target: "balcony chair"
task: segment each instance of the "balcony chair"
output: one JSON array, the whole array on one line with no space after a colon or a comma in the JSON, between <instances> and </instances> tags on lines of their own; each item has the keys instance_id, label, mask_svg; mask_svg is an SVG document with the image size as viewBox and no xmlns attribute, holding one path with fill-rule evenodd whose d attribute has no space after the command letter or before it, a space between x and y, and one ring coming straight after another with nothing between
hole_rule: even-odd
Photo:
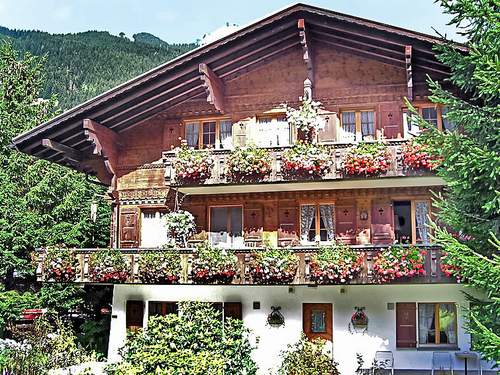
<instances>
[{"instance_id":1,"label":"balcony chair","mask_svg":"<svg viewBox=\"0 0 500 375\"><path fill-rule=\"evenodd\" d=\"M374 365L372 371L372 375L380 374L380 370L391 370L391 375L394 375L394 357L392 351L376 351L374 359Z\"/></svg>"},{"instance_id":2,"label":"balcony chair","mask_svg":"<svg viewBox=\"0 0 500 375\"><path fill-rule=\"evenodd\" d=\"M433 352L432 363L432 368L431 375L434 375L436 372L451 371L451 375L455 374L454 373L453 360L451 353L447 352Z\"/></svg>"}]
</instances>

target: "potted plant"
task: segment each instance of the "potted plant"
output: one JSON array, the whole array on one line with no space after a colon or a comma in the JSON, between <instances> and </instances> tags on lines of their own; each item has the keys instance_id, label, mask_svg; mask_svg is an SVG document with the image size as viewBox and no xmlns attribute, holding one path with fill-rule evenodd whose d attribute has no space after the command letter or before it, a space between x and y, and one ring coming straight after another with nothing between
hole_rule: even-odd
<instances>
[{"instance_id":1,"label":"potted plant","mask_svg":"<svg viewBox=\"0 0 500 375\"><path fill-rule=\"evenodd\" d=\"M139 254L138 269L138 277L142 283L155 284L173 284L178 283L181 273L181 258L180 253L171 248L165 248L160 251L144 251Z\"/></svg>"},{"instance_id":2,"label":"potted plant","mask_svg":"<svg viewBox=\"0 0 500 375\"><path fill-rule=\"evenodd\" d=\"M442 159L431 153L429 146L420 143L416 140L413 140L403 145L402 150L402 161L404 168L409 169L416 170L427 170L431 171L438 167Z\"/></svg>"},{"instance_id":3,"label":"potted plant","mask_svg":"<svg viewBox=\"0 0 500 375\"><path fill-rule=\"evenodd\" d=\"M169 237L172 241L181 246L186 247L187 245L187 241L191 236L195 234L196 228L194 217L190 212L183 210L179 210L168 212L164 217L165 227L167 231Z\"/></svg>"},{"instance_id":4,"label":"potted plant","mask_svg":"<svg viewBox=\"0 0 500 375\"><path fill-rule=\"evenodd\" d=\"M290 249L267 249L266 250L253 254L251 263L250 264L250 270L254 283L259 284L289 284L294 280L298 267L299 259Z\"/></svg>"},{"instance_id":5,"label":"potted plant","mask_svg":"<svg viewBox=\"0 0 500 375\"><path fill-rule=\"evenodd\" d=\"M176 179L182 184L194 184L196 183L201 184L211 177L214 160L211 153L211 150L196 150L192 148L189 148L184 141L179 148L174 149L175 155L176 157L173 166L175 170Z\"/></svg>"},{"instance_id":6,"label":"potted plant","mask_svg":"<svg viewBox=\"0 0 500 375\"><path fill-rule=\"evenodd\" d=\"M66 247L47 247L43 263L43 274L46 281L67 282L74 281L77 273L80 269L79 261L74 252Z\"/></svg>"},{"instance_id":7,"label":"potted plant","mask_svg":"<svg viewBox=\"0 0 500 375\"><path fill-rule=\"evenodd\" d=\"M245 147L238 147L234 150L231 153L227 159L226 166L226 174L232 182L249 181L262 180L269 176L272 170L271 164L272 162L271 156L267 149L259 148L254 145L250 145Z\"/></svg>"},{"instance_id":8,"label":"potted plant","mask_svg":"<svg viewBox=\"0 0 500 375\"><path fill-rule=\"evenodd\" d=\"M204 242L197 247L196 255L192 263L191 272L191 276L194 283L201 284L227 284L231 283L236 273L237 267L237 258L233 253L226 249L222 249L211 246L208 242Z\"/></svg>"},{"instance_id":9,"label":"potted plant","mask_svg":"<svg viewBox=\"0 0 500 375\"><path fill-rule=\"evenodd\" d=\"M89 260L89 276L92 281L103 283L125 283L130 276L130 266L124 255L117 249L100 249L90 254Z\"/></svg>"},{"instance_id":10,"label":"potted plant","mask_svg":"<svg viewBox=\"0 0 500 375\"><path fill-rule=\"evenodd\" d=\"M296 178L316 178L324 176L331 167L333 163L331 156L327 149L325 147L304 142L298 142L289 149L284 152L282 158L282 169L283 173L286 177L291 179Z\"/></svg>"},{"instance_id":11,"label":"potted plant","mask_svg":"<svg viewBox=\"0 0 500 375\"><path fill-rule=\"evenodd\" d=\"M355 310L353 314L351 316L349 330L353 329L357 332L361 331L363 332L367 330L369 321L368 317L364 311L366 307L361 307L355 306Z\"/></svg>"},{"instance_id":12,"label":"potted plant","mask_svg":"<svg viewBox=\"0 0 500 375\"><path fill-rule=\"evenodd\" d=\"M411 278L416 276L425 275L424 264L424 260L426 252L411 245L407 247L400 245L395 245L381 251L374 259L373 270L374 271L376 280L381 283L388 282L405 277L406 278Z\"/></svg>"},{"instance_id":13,"label":"potted plant","mask_svg":"<svg viewBox=\"0 0 500 375\"><path fill-rule=\"evenodd\" d=\"M311 280L319 284L336 284L347 283L357 277L362 270L364 258L364 254L356 251L343 244L339 244L320 248L317 254L312 257L310 265L310 276Z\"/></svg>"},{"instance_id":14,"label":"potted plant","mask_svg":"<svg viewBox=\"0 0 500 375\"><path fill-rule=\"evenodd\" d=\"M349 148L343 158L343 169L346 174L352 176L376 176L387 172L392 162L390 152L386 145L379 143L362 143Z\"/></svg>"},{"instance_id":15,"label":"potted plant","mask_svg":"<svg viewBox=\"0 0 500 375\"><path fill-rule=\"evenodd\" d=\"M320 130L324 128L325 124L319 113L321 107L321 103L317 101L307 100L303 100L299 108L295 109L286 105L286 115L288 123L293 126L298 130L300 138L302 138L305 142L310 143L312 142L316 133Z\"/></svg>"}]
</instances>

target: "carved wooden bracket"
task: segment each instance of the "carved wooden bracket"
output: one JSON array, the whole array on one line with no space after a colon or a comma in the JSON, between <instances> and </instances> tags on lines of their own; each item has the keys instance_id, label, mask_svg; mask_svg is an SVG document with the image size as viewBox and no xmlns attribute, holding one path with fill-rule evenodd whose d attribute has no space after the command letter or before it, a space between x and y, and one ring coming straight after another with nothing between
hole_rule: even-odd
<instances>
[{"instance_id":1,"label":"carved wooden bracket","mask_svg":"<svg viewBox=\"0 0 500 375\"><path fill-rule=\"evenodd\" d=\"M300 41L302 47L304 64L305 62L307 69L307 77L314 85L314 67L312 53L311 39L305 25L305 19L298 19L298 25Z\"/></svg>"},{"instance_id":2,"label":"carved wooden bracket","mask_svg":"<svg viewBox=\"0 0 500 375\"><path fill-rule=\"evenodd\" d=\"M225 113L224 87L224 82L213 72L207 64L201 63L199 67L200 78L202 79L207 95L207 101L215 107L218 112Z\"/></svg>"},{"instance_id":3,"label":"carved wooden bracket","mask_svg":"<svg viewBox=\"0 0 500 375\"><path fill-rule=\"evenodd\" d=\"M93 154L101 157L104 164L104 170L98 170L97 173L98 177L101 181L110 183L111 191L112 193L116 191L116 170L118 159L118 150L120 146L119 137L117 133L110 129L90 119L84 119L83 122L84 133L88 141L93 144Z\"/></svg>"},{"instance_id":4,"label":"carved wooden bracket","mask_svg":"<svg viewBox=\"0 0 500 375\"><path fill-rule=\"evenodd\" d=\"M406 47L405 45L405 54L406 70L407 86L408 92L407 96L409 101L413 101L413 89L412 68L412 47L411 45L407 45Z\"/></svg>"},{"instance_id":5,"label":"carved wooden bracket","mask_svg":"<svg viewBox=\"0 0 500 375\"><path fill-rule=\"evenodd\" d=\"M84 160L83 154L79 151L73 148L52 140L50 139L42 139L42 146L46 148L50 149L63 154L64 158L72 162L79 163Z\"/></svg>"}]
</instances>

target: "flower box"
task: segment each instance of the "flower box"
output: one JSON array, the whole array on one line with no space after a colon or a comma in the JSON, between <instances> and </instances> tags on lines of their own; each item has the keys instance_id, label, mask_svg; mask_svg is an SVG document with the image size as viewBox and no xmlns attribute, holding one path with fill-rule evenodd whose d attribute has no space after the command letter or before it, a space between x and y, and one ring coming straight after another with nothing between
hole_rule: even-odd
<instances>
[{"instance_id":1,"label":"flower box","mask_svg":"<svg viewBox=\"0 0 500 375\"><path fill-rule=\"evenodd\" d=\"M148 252L144 251L139 254L138 269L138 278L142 283L153 284L175 284L179 282L181 271L181 257L179 253L172 249L167 248L160 251Z\"/></svg>"},{"instance_id":2,"label":"flower box","mask_svg":"<svg viewBox=\"0 0 500 375\"><path fill-rule=\"evenodd\" d=\"M392 163L391 154L387 146L381 143L362 143L348 149L343 159L343 165L344 173L349 176L363 176L367 177L371 176L375 176L386 173Z\"/></svg>"},{"instance_id":3,"label":"flower box","mask_svg":"<svg viewBox=\"0 0 500 375\"><path fill-rule=\"evenodd\" d=\"M425 275L424 262L426 252L413 246L404 247L400 245L395 245L381 251L375 258L373 268L375 279L380 283L384 283L403 278L412 278L418 276Z\"/></svg>"},{"instance_id":4,"label":"flower box","mask_svg":"<svg viewBox=\"0 0 500 375\"><path fill-rule=\"evenodd\" d=\"M323 247L312 257L310 265L310 279L319 284L345 284L358 277L362 270L364 259L364 253L357 252L344 245L334 245L327 247Z\"/></svg>"},{"instance_id":5,"label":"flower box","mask_svg":"<svg viewBox=\"0 0 500 375\"><path fill-rule=\"evenodd\" d=\"M130 276L130 266L124 255L118 249L101 249L91 254L89 258L89 277L92 281L102 283L123 283L127 281Z\"/></svg>"},{"instance_id":6,"label":"flower box","mask_svg":"<svg viewBox=\"0 0 500 375\"><path fill-rule=\"evenodd\" d=\"M255 145L249 145L251 146L237 148L233 151L231 153L226 160L226 168L225 172L228 178L232 182L249 182L265 180L270 174L272 170L272 159L270 153L265 149L256 147Z\"/></svg>"},{"instance_id":7,"label":"flower box","mask_svg":"<svg viewBox=\"0 0 500 375\"><path fill-rule=\"evenodd\" d=\"M182 184L201 184L211 177L214 160L211 154L210 150L196 150L192 148L188 148L185 143L174 150L176 157L173 167L175 170L176 179Z\"/></svg>"},{"instance_id":8,"label":"flower box","mask_svg":"<svg viewBox=\"0 0 500 375\"><path fill-rule=\"evenodd\" d=\"M299 258L288 249L269 249L264 251L253 254L252 260L250 264L250 271L254 284L290 284L295 278L299 262Z\"/></svg>"},{"instance_id":9,"label":"flower box","mask_svg":"<svg viewBox=\"0 0 500 375\"><path fill-rule=\"evenodd\" d=\"M284 152L282 158L282 171L284 176L289 179L312 179L322 177L326 174L333 164L332 157L326 148L321 146L300 142Z\"/></svg>"},{"instance_id":10,"label":"flower box","mask_svg":"<svg viewBox=\"0 0 500 375\"><path fill-rule=\"evenodd\" d=\"M78 259L73 251L65 247L51 247L47 248L43 264L45 281L68 282L75 281L77 273L80 271L80 267Z\"/></svg>"},{"instance_id":11,"label":"flower box","mask_svg":"<svg viewBox=\"0 0 500 375\"><path fill-rule=\"evenodd\" d=\"M429 147L426 145L418 143L414 141L413 142L409 142L402 147L402 163L404 168L413 170L417 171L420 170L427 170L431 171L438 167L441 161L441 159L431 153Z\"/></svg>"},{"instance_id":12,"label":"flower box","mask_svg":"<svg viewBox=\"0 0 500 375\"><path fill-rule=\"evenodd\" d=\"M317 101L307 100L303 100L299 108L297 109L285 105L287 120L289 124L297 129L299 135L299 139L303 140L306 143L311 143L318 131L324 129L325 123L319 114L319 110L321 109L321 103Z\"/></svg>"},{"instance_id":13,"label":"flower box","mask_svg":"<svg viewBox=\"0 0 500 375\"><path fill-rule=\"evenodd\" d=\"M194 283L199 284L230 284L236 274L237 266L237 257L231 252L227 250L213 247L206 242L198 246L196 254L191 267L191 278Z\"/></svg>"}]
</instances>

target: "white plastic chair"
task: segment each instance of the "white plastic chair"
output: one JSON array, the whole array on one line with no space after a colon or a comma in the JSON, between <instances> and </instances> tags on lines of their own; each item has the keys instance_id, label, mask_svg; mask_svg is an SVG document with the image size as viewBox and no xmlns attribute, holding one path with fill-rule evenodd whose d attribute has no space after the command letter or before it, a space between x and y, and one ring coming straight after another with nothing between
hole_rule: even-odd
<instances>
[{"instance_id":1,"label":"white plastic chair","mask_svg":"<svg viewBox=\"0 0 500 375\"><path fill-rule=\"evenodd\" d=\"M454 374L453 360L452 355L448 352L433 352L432 363L432 370L431 375L435 375L435 371L446 371L450 370L452 375Z\"/></svg>"},{"instance_id":2,"label":"white plastic chair","mask_svg":"<svg viewBox=\"0 0 500 375\"><path fill-rule=\"evenodd\" d=\"M376 351L374 359L374 364L372 372L372 374L375 374L377 369L378 370L382 369L387 370L391 370L391 375L394 375L394 359L392 351Z\"/></svg>"}]
</instances>

